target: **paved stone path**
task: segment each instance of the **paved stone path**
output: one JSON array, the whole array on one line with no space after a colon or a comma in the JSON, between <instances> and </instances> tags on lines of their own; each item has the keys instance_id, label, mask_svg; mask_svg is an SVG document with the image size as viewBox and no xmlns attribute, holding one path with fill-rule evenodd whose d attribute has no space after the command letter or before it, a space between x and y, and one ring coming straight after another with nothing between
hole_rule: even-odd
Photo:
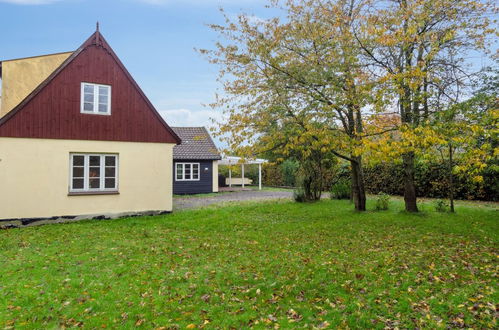
<instances>
[{"instance_id":1,"label":"paved stone path","mask_svg":"<svg viewBox=\"0 0 499 330\"><path fill-rule=\"evenodd\" d=\"M225 192L203 196L175 196L173 199L173 209L176 210L193 209L216 204L221 204L227 202L231 202L255 200L287 199L291 199L293 195L293 190L272 191L268 190L259 191L255 190L256 191L247 191Z\"/></svg>"}]
</instances>

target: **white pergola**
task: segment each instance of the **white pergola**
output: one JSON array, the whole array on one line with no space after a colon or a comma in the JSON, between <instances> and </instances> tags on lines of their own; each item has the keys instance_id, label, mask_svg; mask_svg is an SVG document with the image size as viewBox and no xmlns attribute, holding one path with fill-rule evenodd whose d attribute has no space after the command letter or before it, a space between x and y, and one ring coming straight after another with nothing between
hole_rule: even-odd
<instances>
[{"instance_id":1,"label":"white pergola","mask_svg":"<svg viewBox=\"0 0 499 330\"><path fill-rule=\"evenodd\" d=\"M226 156L219 161L219 165L224 165L229 166L229 187L232 187L232 175L230 166L237 165L241 165L242 183L243 189L245 185L244 180L244 166L246 165L259 164L259 173L258 178L259 190L263 189L262 188L262 164L268 162L267 160L263 159L245 159L240 157L230 156Z\"/></svg>"}]
</instances>

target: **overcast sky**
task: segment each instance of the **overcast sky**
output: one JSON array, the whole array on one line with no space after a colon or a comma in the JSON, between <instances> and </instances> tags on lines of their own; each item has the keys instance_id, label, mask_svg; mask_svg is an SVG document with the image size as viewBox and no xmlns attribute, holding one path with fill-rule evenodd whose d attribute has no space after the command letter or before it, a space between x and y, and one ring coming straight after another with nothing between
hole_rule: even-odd
<instances>
[{"instance_id":1,"label":"overcast sky","mask_svg":"<svg viewBox=\"0 0 499 330\"><path fill-rule=\"evenodd\" d=\"M94 32L96 21L100 21L100 30L135 79L158 110L171 126L211 126L210 118L219 118L221 114L202 104L212 103L217 87L217 68L207 62L205 58L194 51L194 48L212 48L218 36L205 25L209 23L222 23L223 19L219 10L221 6L228 14L233 15L243 12L260 17L268 17L269 13L265 6L265 0L0 0L0 30L2 34L0 46L0 60L40 55L74 50Z\"/></svg>"}]
</instances>

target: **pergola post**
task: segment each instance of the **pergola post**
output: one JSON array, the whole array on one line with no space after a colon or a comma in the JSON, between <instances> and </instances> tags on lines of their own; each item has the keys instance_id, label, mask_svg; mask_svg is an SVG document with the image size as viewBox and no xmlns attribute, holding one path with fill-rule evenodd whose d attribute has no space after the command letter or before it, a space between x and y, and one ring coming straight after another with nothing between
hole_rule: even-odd
<instances>
[{"instance_id":1,"label":"pergola post","mask_svg":"<svg viewBox=\"0 0 499 330\"><path fill-rule=\"evenodd\" d=\"M242 174L242 188L246 187L245 186L244 179L244 164L245 163L241 164Z\"/></svg>"},{"instance_id":2,"label":"pergola post","mask_svg":"<svg viewBox=\"0 0 499 330\"><path fill-rule=\"evenodd\" d=\"M262 165L261 163L257 164L259 165L259 190L262 190Z\"/></svg>"},{"instance_id":3,"label":"pergola post","mask_svg":"<svg viewBox=\"0 0 499 330\"><path fill-rule=\"evenodd\" d=\"M228 157L223 158L219 161L219 165L223 165L229 167L228 173L229 183L228 182L229 187L232 187L232 166L241 165L241 187L244 189L246 185L245 182L245 165L258 165L258 189L262 191L262 183L263 185L262 176L262 165L268 161L264 159L244 159L240 157L230 156L226 156Z\"/></svg>"}]
</instances>

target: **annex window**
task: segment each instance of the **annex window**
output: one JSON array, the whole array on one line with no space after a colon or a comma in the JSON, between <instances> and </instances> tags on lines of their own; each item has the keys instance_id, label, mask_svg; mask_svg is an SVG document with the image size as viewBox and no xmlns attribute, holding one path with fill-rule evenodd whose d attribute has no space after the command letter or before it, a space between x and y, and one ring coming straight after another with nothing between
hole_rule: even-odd
<instances>
[{"instance_id":1,"label":"annex window","mask_svg":"<svg viewBox=\"0 0 499 330\"><path fill-rule=\"evenodd\" d=\"M70 176L70 192L101 192L118 191L118 155L112 154L70 154Z\"/></svg>"},{"instance_id":2,"label":"annex window","mask_svg":"<svg viewBox=\"0 0 499 330\"><path fill-rule=\"evenodd\" d=\"M81 83L81 113L108 115L112 114L111 113L111 86L107 85L103 85L88 83Z\"/></svg>"},{"instance_id":3,"label":"annex window","mask_svg":"<svg viewBox=\"0 0 499 330\"><path fill-rule=\"evenodd\" d=\"M199 181L200 179L200 164L198 163L176 163L176 174L175 172L176 181Z\"/></svg>"}]
</instances>

